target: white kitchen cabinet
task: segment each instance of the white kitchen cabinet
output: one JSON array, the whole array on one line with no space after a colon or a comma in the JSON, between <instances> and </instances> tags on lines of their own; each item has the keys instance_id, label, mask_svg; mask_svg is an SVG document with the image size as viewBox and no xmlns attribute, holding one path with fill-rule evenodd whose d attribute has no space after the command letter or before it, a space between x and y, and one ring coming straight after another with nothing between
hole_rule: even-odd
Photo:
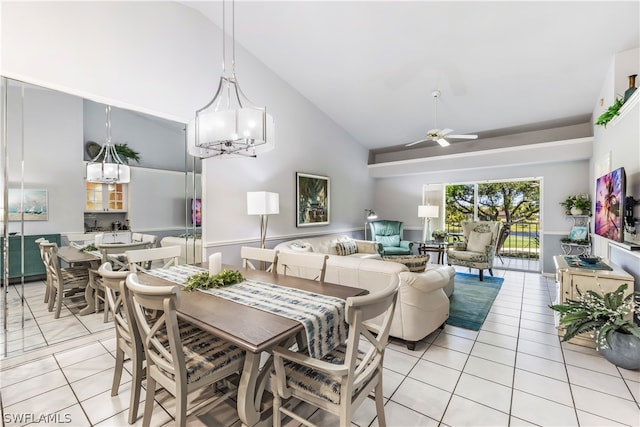
<instances>
[{"instance_id":1,"label":"white kitchen cabinet","mask_svg":"<svg viewBox=\"0 0 640 427\"><path fill-rule=\"evenodd\" d=\"M86 191L85 212L127 212L127 184L107 184L86 182Z\"/></svg>"}]
</instances>

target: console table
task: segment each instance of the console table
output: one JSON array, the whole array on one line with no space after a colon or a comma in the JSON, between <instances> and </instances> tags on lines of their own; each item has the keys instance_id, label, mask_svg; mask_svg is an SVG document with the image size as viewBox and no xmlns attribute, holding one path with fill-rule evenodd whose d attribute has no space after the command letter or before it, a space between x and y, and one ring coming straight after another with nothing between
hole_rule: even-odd
<instances>
[{"instance_id":1,"label":"console table","mask_svg":"<svg viewBox=\"0 0 640 427\"><path fill-rule=\"evenodd\" d=\"M556 299L555 304L562 304L568 299L575 300L579 299L578 289L583 293L590 290L600 293L614 291L622 284L627 283L628 285L625 296L634 291L634 277L615 264L606 259L598 263L595 268L580 262L577 256L558 255L553 258L556 269ZM589 334L585 333L577 336L569 341L571 343L595 348L594 338ZM554 311L555 321L559 336L564 336L564 329L559 327L560 313ZM599 267L603 269L595 269ZM611 269L604 269L606 267Z\"/></svg>"},{"instance_id":2,"label":"console table","mask_svg":"<svg viewBox=\"0 0 640 427\"><path fill-rule=\"evenodd\" d=\"M52 243L56 242L59 246L61 242L61 234L38 234L36 235L27 235L23 236L17 235L12 235L8 237L9 247L8 255L9 275L9 283L19 282L24 270L24 275L25 281L41 279L46 276L45 268L41 258L39 245L34 241L42 237ZM0 272L2 272L4 267L3 262L4 238L0 237ZM24 238L24 255L22 250L22 242ZM0 282L3 280L0 273ZM22 262L24 256L24 267Z\"/></svg>"}]
</instances>

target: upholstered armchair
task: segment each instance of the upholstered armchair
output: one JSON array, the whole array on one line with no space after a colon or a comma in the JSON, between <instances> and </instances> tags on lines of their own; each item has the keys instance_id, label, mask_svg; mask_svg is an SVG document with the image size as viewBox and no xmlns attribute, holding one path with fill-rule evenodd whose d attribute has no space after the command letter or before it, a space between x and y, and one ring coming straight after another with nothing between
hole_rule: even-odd
<instances>
[{"instance_id":1,"label":"upholstered armchair","mask_svg":"<svg viewBox=\"0 0 640 427\"><path fill-rule=\"evenodd\" d=\"M374 241L379 243L379 251L381 256L396 255L408 255L412 253L413 242L409 241L403 240L403 222L399 221L383 220L378 221L373 221L369 223L372 239Z\"/></svg>"},{"instance_id":2,"label":"upholstered armchair","mask_svg":"<svg viewBox=\"0 0 640 427\"><path fill-rule=\"evenodd\" d=\"M502 224L500 221L461 221L465 242L455 242L452 248L447 251L448 265L457 265L479 269L479 278L482 282L484 269L488 269L490 274L493 276L492 268L496 252L498 238Z\"/></svg>"}]
</instances>

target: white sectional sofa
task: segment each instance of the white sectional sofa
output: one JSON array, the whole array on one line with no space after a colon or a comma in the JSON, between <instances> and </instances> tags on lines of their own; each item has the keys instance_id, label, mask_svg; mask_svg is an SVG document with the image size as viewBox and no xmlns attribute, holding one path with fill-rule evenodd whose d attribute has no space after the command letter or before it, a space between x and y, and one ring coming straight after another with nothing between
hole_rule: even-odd
<instances>
[{"instance_id":1,"label":"white sectional sofa","mask_svg":"<svg viewBox=\"0 0 640 427\"><path fill-rule=\"evenodd\" d=\"M449 314L449 300L444 288L452 292L455 269L447 266L428 264L426 272L420 273L410 272L407 266L399 263L382 261L378 255L375 242L358 241L358 252L362 244L363 251L347 256L338 255L335 247L337 243L350 237L345 235L330 235L315 238L301 239L280 243L274 249L287 252L300 251L324 253L329 254L325 278L327 282L362 288L374 292L388 286L391 281L400 280L400 286L397 304L391 327L390 335L405 341L409 349L414 349L416 343L444 324ZM374 249L370 252L363 252L370 249Z\"/></svg>"}]
</instances>

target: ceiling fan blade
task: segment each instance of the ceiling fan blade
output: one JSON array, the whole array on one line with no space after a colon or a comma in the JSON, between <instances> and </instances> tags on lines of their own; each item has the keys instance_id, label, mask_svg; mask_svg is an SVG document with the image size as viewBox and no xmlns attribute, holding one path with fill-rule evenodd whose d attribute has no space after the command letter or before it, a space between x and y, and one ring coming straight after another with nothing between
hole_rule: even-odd
<instances>
[{"instance_id":1,"label":"ceiling fan blade","mask_svg":"<svg viewBox=\"0 0 640 427\"><path fill-rule=\"evenodd\" d=\"M477 139L478 137L478 135L447 135L448 138L465 139Z\"/></svg>"},{"instance_id":2,"label":"ceiling fan blade","mask_svg":"<svg viewBox=\"0 0 640 427\"><path fill-rule=\"evenodd\" d=\"M449 146L450 144L447 140L443 138L439 138L437 141L438 144L443 147Z\"/></svg>"},{"instance_id":3,"label":"ceiling fan blade","mask_svg":"<svg viewBox=\"0 0 640 427\"><path fill-rule=\"evenodd\" d=\"M424 142L428 141L428 139L423 139L421 140L415 141L407 144L404 146L408 147L411 146Z\"/></svg>"},{"instance_id":4,"label":"ceiling fan blade","mask_svg":"<svg viewBox=\"0 0 640 427\"><path fill-rule=\"evenodd\" d=\"M453 129L445 128L439 132L439 135L444 136L448 135L449 133L453 132Z\"/></svg>"}]
</instances>

